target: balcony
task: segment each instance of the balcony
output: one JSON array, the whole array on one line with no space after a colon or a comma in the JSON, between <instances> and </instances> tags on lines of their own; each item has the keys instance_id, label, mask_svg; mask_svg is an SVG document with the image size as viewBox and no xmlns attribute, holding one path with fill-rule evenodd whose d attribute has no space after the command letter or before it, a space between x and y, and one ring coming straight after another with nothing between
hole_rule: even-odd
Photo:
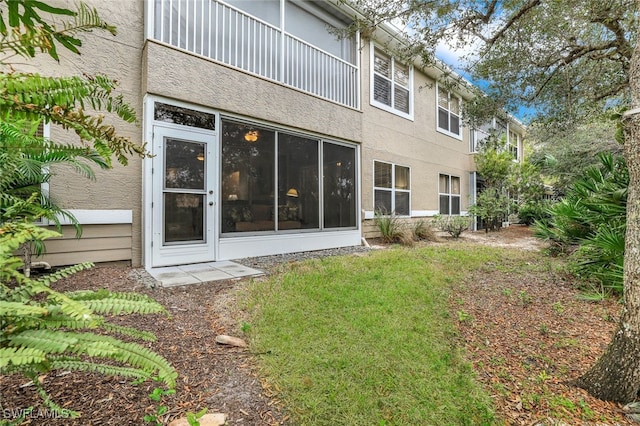
<instances>
[{"instance_id":1,"label":"balcony","mask_svg":"<svg viewBox=\"0 0 640 426\"><path fill-rule=\"evenodd\" d=\"M359 109L359 69L358 65L319 48L284 30L281 25L273 25L231 5L216 0L156 0L151 4L153 20L153 39L167 44L262 77L351 108Z\"/></svg>"}]
</instances>

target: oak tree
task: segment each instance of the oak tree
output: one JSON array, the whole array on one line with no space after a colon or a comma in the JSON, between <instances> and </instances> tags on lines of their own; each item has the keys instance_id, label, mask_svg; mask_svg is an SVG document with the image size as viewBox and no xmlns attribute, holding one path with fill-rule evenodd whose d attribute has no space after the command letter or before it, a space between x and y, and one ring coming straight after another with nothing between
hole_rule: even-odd
<instances>
[{"instance_id":1,"label":"oak tree","mask_svg":"<svg viewBox=\"0 0 640 426\"><path fill-rule=\"evenodd\" d=\"M575 382L595 396L607 400L627 402L637 397L640 384L640 50L636 45L640 0L417 0L390 2L384 0L353 0L353 5L362 12L355 24L364 35L386 21L406 30L405 54L421 57L426 65L433 64L435 46L444 41L468 49L473 46L473 54L468 58L469 70L475 78L486 81L488 97L479 100L491 99L499 106L511 110L524 104L535 107L540 123L566 128L608 112L625 111L620 116L624 134L624 153L629 170L626 240L624 267L624 306L617 330L603 357ZM470 104L466 111L474 110Z\"/></svg>"}]
</instances>

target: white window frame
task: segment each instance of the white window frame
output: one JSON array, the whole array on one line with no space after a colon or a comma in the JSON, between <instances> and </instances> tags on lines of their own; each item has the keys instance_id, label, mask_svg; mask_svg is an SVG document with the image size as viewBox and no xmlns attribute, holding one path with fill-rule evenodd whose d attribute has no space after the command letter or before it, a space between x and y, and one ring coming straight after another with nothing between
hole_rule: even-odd
<instances>
[{"instance_id":1,"label":"white window frame","mask_svg":"<svg viewBox=\"0 0 640 426\"><path fill-rule=\"evenodd\" d=\"M408 215L398 215L400 216L411 217L411 167L404 165L389 162L385 161L375 160L373 162L373 204L374 212L375 214L376 199L375 201L376 191L385 191L391 193L391 211L385 213L397 215L395 205L395 199L396 193L409 193L409 198ZM375 171L376 163L391 165L391 188L375 186ZM396 167L402 167L408 169L409 173L409 183L408 185L409 189L400 189L395 186L396 182L395 181Z\"/></svg>"},{"instance_id":2,"label":"white window frame","mask_svg":"<svg viewBox=\"0 0 640 426\"><path fill-rule=\"evenodd\" d=\"M442 87L442 89L448 93L447 106L446 110L449 123L449 128L451 128L450 121L451 123L451 114L457 117L459 121L459 133L454 133L449 130L440 127L439 112L441 107L439 102L440 98L440 87L439 83L436 83L436 128L438 132L445 134L459 140L463 140L463 125L461 117L462 103L462 98L454 93L448 89ZM451 98L454 97L458 99L459 113L457 114L451 112Z\"/></svg>"},{"instance_id":3,"label":"white window frame","mask_svg":"<svg viewBox=\"0 0 640 426\"><path fill-rule=\"evenodd\" d=\"M514 157L515 162L520 160L520 146L519 142L520 136L514 131L508 128L507 135L507 149ZM515 142L511 137L513 134L515 137Z\"/></svg>"},{"instance_id":4,"label":"white window frame","mask_svg":"<svg viewBox=\"0 0 640 426\"><path fill-rule=\"evenodd\" d=\"M408 68L408 86L406 87L396 83L393 78L395 71L395 66L396 58L392 55L388 54L371 42L370 47L370 86L369 90L370 94L370 105L394 114L412 121L414 120L413 80L414 69L412 65L402 64ZM374 75L378 75L391 83L391 106L374 99ZM375 54L376 50L389 57L391 69L391 78L375 73ZM408 98L409 113L406 113L393 107L395 100L395 90L396 85L409 91Z\"/></svg>"},{"instance_id":5,"label":"white window frame","mask_svg":"<svg viewBox=\"0 0 640 426\"><path fill-rule=\"evenodd\" d=\"M447 196L448 200L449 208L448 207L449 212L446 216L458 216L462 215L462 206L461 202L462 198L462 180L460 176L452 175L445 173L438 173L438 215L446 215L440 211L440 196ZM451 192L452 185L451 182L452 178L457 178L459 181L460 194L455 194ZM440 188L440 176L447 176L448 182L449 192L443 192L442 188ZM451 214L452 208L452 203L451 201L453 197L457 197L459 200L459 213L455 214Z\"/></svg>"}]
</instances>

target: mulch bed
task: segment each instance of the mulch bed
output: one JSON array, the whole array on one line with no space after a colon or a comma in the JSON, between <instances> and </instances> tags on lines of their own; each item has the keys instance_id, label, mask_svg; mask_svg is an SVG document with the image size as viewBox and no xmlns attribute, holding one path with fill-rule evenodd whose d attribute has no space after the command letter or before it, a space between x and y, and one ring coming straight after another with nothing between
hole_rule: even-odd
<instances>
[{"instance_id":1,"label":"mulch bed","mask_svg":"<svg viewBox=\"0 0 640 426\"><path fill-rule=\"evenodd\" d=\"M165 423L174 418L182 417L188 412L196 412L206 407L209 413L220 412L228 414L227 424L250 425L267 425L282 424L283 415L278 412L277 404L268 396L255 372L253 355L245 349L217 344L214 337L219 334L239 334L233 307L238 281L221 281L185 287L149 289L132 277L130 268L118 267L98 267L84 271L56 284L55 289L63 291L91 288L107 288L114 291L134 291L149 294L171 313L170 320L162 315L132 315L115 318L118 323L153 332L159 340L147 345L168 359L179 373L175 395L165 396L162 403L170 409L160 420ZM159 384L150 381L134 386L130 380L80 372L59 375L53 372L43 378L45 387L56 402L65 407L82 412L79 419L51 419L32 386L23 386L29 381L17 375L0 378L0 411L5 419L12 416L15 410L32 406L36 407L28 422L35 425L145 425L144 414L156 414L157 405L146 396Z\"/></svg>"},{"instance_id":2,"label":"mulch bed","mask_svg":"<svg viewBox=\"0 0 640 426\"><path fill-rule=\"evenodd\" d=\"M573 386L571 382L582 375L600 356L610 341L617 324L620 307L616 300L590 302L580 298L573 278L553 268L539 268L535 271L512 270L500 260L500 269L490 264L466 279L461 293L452 296L452 310L459 320L459 332L478 377L490 393L498 414L507 425L615 425L632 424L625 416L621 406L593 398L583 390ZM518 246L518 242L530 236L531 230L525 227L513 227L488 236L484 243L495 241ZM555 261L539 253L531 253L531 262Z\"/></svg>"},{"instance_id":3,"label":"mulch bed","mask_svg":"<svg viewBox=\"0 0 640 426\"><path fill-rule=\"evenodd\" d=\"M596 424L600 425L629 424L618 405L597 400L569 383L592 365L610 340L620 307L615 301L592 303L580 300L570 278L552 270L546 272L499 269L488 265L465 280L463 291L452 296L451 307L454 317L459 319L459 334L469 359L492 398L500 421L508 425ZM84 271L56 284L56 289L63 291L90 288L106 288L117 291L136 291L148 294L165 306L171 314L171 319L158 315L140 315L117 317L119 323L154 332L159 340L148 345L168 359L179 372L177 393L164 398L163 403L170 411L160 419L163 423L207 407L210 412L222 412L228 415L228 425L263 425L287 424L287 419L274 394L261 386L252 355L247 349L224 346L214 342L217 334L241 335L242 312L237 309L236 296L245 280L223 281L169 289L148 289L132 272L131 268L110 266ZM144 425L144 414L154 414L157 406L147 396L157 386L153 381L134 386L127 380L86 373L52 373L41 379L51 396L61 405L82 412L82 417L74 420L46 418L47 413L32 386L24 386L28 380L18 376L0 377L0 409L6 420L12 410L35 406L35 415L28 419L30 425ZM527 228L513 227L493 234L475 233L462 235L465 241L524 249L523 240L536 244ZM532 262L542 259L539 254L531 252Z\"/></svg>"}]
</instances>

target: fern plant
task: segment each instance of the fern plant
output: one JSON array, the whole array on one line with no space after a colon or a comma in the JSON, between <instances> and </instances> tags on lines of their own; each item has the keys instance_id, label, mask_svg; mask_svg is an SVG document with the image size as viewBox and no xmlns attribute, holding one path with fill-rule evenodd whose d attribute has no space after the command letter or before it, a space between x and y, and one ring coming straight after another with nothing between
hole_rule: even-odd
<instances>
[{"instance_id":1,"label":"fern plant","mask_svg":"<svg viewBox=\"0 0 640 426\"><path fill-rule=\"evenodd\" d=\"M110 323L105 316L135 313L145 314L166 312L162 306L150 298L142 294L86 290L62 293L51 288L51 284L65 277L90 267L89 263L71 266L37 279L29 278L19 271L23 261L12 254L20 245L33 239L45 239L59 234L25 222L9 222L0 226L0 374L18 373L30 378L44 402L54 412L68 416L77 413L61 407L51 399L37 379L39 375L52 370L87 371L142 380L153 377L163 382L170 388L174 387L177 374L173 367L163 357L139 344L123 341L114 336L118 334L152 341L155 337L150 333Z\"/></svg>"}]
</instances>

